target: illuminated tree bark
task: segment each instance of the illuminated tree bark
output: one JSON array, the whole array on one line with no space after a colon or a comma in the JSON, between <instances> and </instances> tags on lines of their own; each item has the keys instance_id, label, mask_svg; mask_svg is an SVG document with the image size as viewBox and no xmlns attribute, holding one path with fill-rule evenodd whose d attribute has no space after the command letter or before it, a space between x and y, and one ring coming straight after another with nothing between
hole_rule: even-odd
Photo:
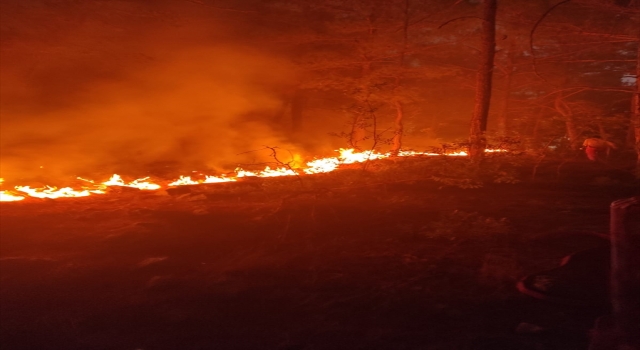
<instances>
[{"instance_id":1,"label":"illuminated tree bark","mask_svg":"<svg viewBox=\"0 0 640 350\"><path fill-rule=\"evenodd\" d=\"M480 51L480 56L481 62L477 72L475 99L473 115L471 120L471 124L469 142L469 154L472 162L479 162L483 158L486 145L486 141L485 134L486 130L491 97L493 67L495 52L495 23L497 8L497 0L483 0L482 31L482 39Z\"/></svg>"},{"instance_id":2,"label":"illuminated tree bark","mask_svg":"<svg viewBox=\"0 0 640 350\"><path fill-rule=\"evenodd\" d=\"M504 84L504 96L498 117L497 122L497 134L500 136L507 136L509 127L508 119L508 115L510 104L511 91L514 71L514 64L515 46L512 40L509 46L509 51L507 55L507 60L506 65L504 68L505 79Z\"/></svg>"},{"instance_id":3,"label":"illuminated tree bark","mask_svg":"<svg viewBox=\"0 0 640 350\"><path fill-rule=\"evenodd\" d=\"M398 154L402 146L402 139L404 131L404 127L403 123L404 113L403 103L398 96L394 96L394 104L396 115L394 122L394 135L392 140L390 153L394 156ZM407 50L408 40L409 18L410 20L409 11L409 0L405 0L403 4L402 48L399 57L400 74L396 75L395 84L395 95L402 87L402 69L405 63L405 55Z\"/></svg>"},{"instance_id":4,"label":"illuminated tree bark","mask_svg":"<svg viewBox=\"0 0 640 350\"><path fill-rule=\"evenodd\" d=\"M291 124L292 122L291 128L294 133L301 131L303 120L304 98L303 91L297 88L293 95L291 103Z\"/></svg>"},{"instance_id":5,"label":"illuminated tree bark","mask_svg":"<svg viewBox=\"0 0 640 350\"><path fill-rule=\"evenodd\" d=\"M541 106L538 111L534 114L533 118L533 122L531 134L531 143L532 141L531 147L535 149L539 149L541 145L540 128L541 123L544 110Z\"/></svg>"},{"instance_id":6,"label":"illuminated tree bark","mask_svg":"<svg viewBox=\"0 0 640 350\"><path fill-rule=\"evenodd\" d=\"M367 123L372 111L369 104L370 91L368 79L371 71L371 64L368 59L364 57L365 62L364 63L361 70L361 78L359 98L356 98L358 105L354 113L352 121L352 125L349 142L350 147L357 149L360 149L361 144L366 138L366 129Z\"/></svg>"},{"instance_id":7,"label":"illuminated tree bark","mask_svg":"<svg viewBox=\"0 0 640 350\"><path fill-rule=\"evenodd\" d=\"M565 123L566 130L566 134L569 139L570 144L571 148L575 150L579 148L578 135L579 135L577 127L573 113L571 109L565 101L564 101L561 93L558 93L554 103L555 108L557 112L563 116Z\"/></svg>"},{"instance_id":8,"label":"illuminated tree bark","mask_svg":"<svg viewBox=\"0 0 640 350\"><path fill-rule=\"evenodd\" d=\"M395 102L396 113L396 117L394 123L395 123L394 128L395 128L392 143L391 153L394 155L397 155L401 148L402 144L403 127L403 116L404 116L402 103L398 99Z\"/></svg>"},{"instance_id":9,"label":"illuminated tree bark","mask_svg":"<svg viewBox=\"0 0 640 350\"><path fill-rule=\"evenodd\" d=\"M640 30L638 31L637 50L637 54L635 90L632 101L632 111L631 115L632 121L632 126L634 130L635 140L635 150L637 155L636 168L636 177L640 179Z\"/></svg>"},{"instance_id":10,"label":"illuminated tree bark","mask_svg":"<svg viewBox=\"0 0 640 350\"><path fill-rule=\"evenodd\" d=\"M273 122L279 125L286 130L295 133L300 132L302 125L304 102L304 97L302 89L296 87L284 93L281 98L282 102L280 107L276 112L273 118Z\"/></svg>"}]
</instances>

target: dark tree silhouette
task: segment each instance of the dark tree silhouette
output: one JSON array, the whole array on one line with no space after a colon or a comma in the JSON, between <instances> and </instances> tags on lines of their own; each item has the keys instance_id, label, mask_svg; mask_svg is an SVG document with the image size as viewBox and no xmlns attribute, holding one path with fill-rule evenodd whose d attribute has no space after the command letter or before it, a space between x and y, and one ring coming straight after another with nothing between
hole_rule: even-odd
<instances>
[{"instance_id":1,"label":"dark tree silhouette","mask_svg":"<svg viewBox=\"0 0 640 350\"><path fill-rule=\"evenodd\" d=\"M487 125L491 96L493 66L495 54L495 26L497 7L497 0L483 0L482 29L482 37L480 53L480 65L477 72L475 100L469 140L469 154L472 162L478 162L483 158L486 142L485 134Z\"/></svg>"}]
</instances>

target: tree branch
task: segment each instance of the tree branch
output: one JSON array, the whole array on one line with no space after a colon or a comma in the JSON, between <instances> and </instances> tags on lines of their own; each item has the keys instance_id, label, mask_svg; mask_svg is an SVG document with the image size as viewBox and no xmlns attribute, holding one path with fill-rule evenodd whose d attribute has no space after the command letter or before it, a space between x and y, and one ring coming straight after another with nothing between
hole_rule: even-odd
<instances>
[{"instance_id":1,"label":"tree branch","mask_svg":"<svg viewBox=\"0 0 640 350\"><path fill-rule=\"evenodd\" d=\"M570 2L572 0L563 0L548 9L542 15L535 23L530 32L529 39L529 44L533 62L534 71L537 76L544 81L548 81L542 77L537 70L536 59L533 43L533 38L535 31L539 25L549 13L559 6L566 3Z\"/></svg>"}]
</instances>

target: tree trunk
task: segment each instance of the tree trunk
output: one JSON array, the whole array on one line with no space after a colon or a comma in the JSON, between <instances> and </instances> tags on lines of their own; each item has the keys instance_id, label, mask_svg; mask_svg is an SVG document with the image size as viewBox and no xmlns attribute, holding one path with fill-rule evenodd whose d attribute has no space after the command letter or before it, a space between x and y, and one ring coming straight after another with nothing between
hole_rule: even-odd
<instances>
[{"instance_id":1,"label":"tree trunk","mask_svg":"<svg viewBox=\"0 0 640 350\"><path fill-rule=\"evenodd\" d=\"M635 143L634 147L637 155L636 168L636 178L640 178L640 30L638 33L637 47L636 78L635 87L635 91L632 100L631 127L633 127L635 136Z\"/></svg>"},{"instance_id":2,"label":"tree trunk","mask_svg":"<svg viewBox=\"0 0 640 350\"><path fill-rule=\"evenodd\" d=\"M302 126L303 113L304 103L304 95L302 89L296 89L293 95L291 103L291 128L294 133L299 132Z\"/></svg>"},{"instance_id":3,"label":"tree trunk","mask_svg":"<svg viewBox=\"0 0 640 350\"><path fill-rule=\"evenodd\" d=\"M351 134L350 132L349 146L355 149L360 149L360 143L365 140L366 136L366 119L362 113L356 112L353 118L352 127Z\"/></svg>"},{"instance_id":4,"label":"tree trunk","mask_svg":"<svg viewBox=\"0 0 640 350\"><path fill-rule=\"evenodd\" d=\"M483 159L486 146L486 140L485 136L491 97L493 65L495 53L495 23L497 8L497 0L483 0L483 6L482 39L480 51L481 62L477 72L476 81L476 89L473 116L472 114L469 142L469 154L472 162L477 163Z\"/></svg>"},{"instance_id":5,"label":"tree trunk","mask_svg":"<svg viewBox=\"0 0 640 350\"><path fill-rule=\"evenodd\" d=\"M579 148L578 136L579 135L573 114L571 109L566 103L563 99L562 94L558 92L554 105L556 110L564 117L566 130L566 134L569 139L571 149L576 150Z\"/></svg>"},{"instance_id":6,"label":"tree trunk","mask_svg":"<svg viewBox=\"0 0 640 350\"><path fill-rule=\"evenodd\" d=\"M349 142L350 147L357 149L360 149L361 142L366 139L366 132L367 120L371 113L368 100L370 94L369 83L368 79L371 71L371 63L367 57L363 57L364 62L361 68L361 78L360 85L361 95L358 101L359 108L354 112Z\"/></svg>"},{"instance_id":7,"label":"tree trunk","mask_svg":"<svg viewBox=\"0 0 640 350\"><path fill-rule=\"evenodd\" d=\"M608 140L608 135L601 120L599 120L597 121L597 125L598 129L600 138L604 140Z\"/></svg>"},{"instance_id":8,"label":"tree trunk","mask_svg":"<svg viewBox=\"0 0 640 350\"><path fill-rule=\"evenodd\" d=\"M635 143L634 147L637 155L636 168L636 177L640 179L640 88L638 87L640 78L636 79L636 91L634 94L633 101L632 126L634 130L635 138ZM640 76L640 68L637 75Z\"/></svg>"},{"instance_id":9,"label":"tree trunk","mask_svg":"<svg viewBox=\"0 0 640 350\"><path fill-rule=\"evenodd\" d=\"M401 101L395 100L396 115L394 129L394 135L392 141L391 155L397 155L400 150L402 145L403 127L403 107Z\"/></svg>"},{"instance_id":10,"label":"tree trunk","mask_svg":"<svg viewBox=\"0 0 640 350\"><path fill-rule=\"evenodd\" d=\"M394 105L396 112L396 116L394 122L394 133L390 153L395 157L401 149L402 145L402 140L404 128L403 123L404 112L402 103L397 96L394 99ZM399 57L399 61L400 73L396 75L395 86L396 94L398 94L398 90L401 89L402 79L402 69L404 66L404 59L407 48L408 41L409 15L409 0L404 0L403 25L403 38L401 51Z\"/></svg>"},{"instance_id":11,"label":"tree trunk","mask_svg":"<svg viewBox=\"0 0 640 350\"><path fill-rule=\"evenodd\" d=\"M532 132L531 134L532 144L532 148L536 150L540 149L541 147L541 142L540 135L539 131L543 113L544 109L544 107L540 107L539 111L535 114L533 122Z\"/></svg>"},{"instance_id":12,"label":"tree trunk","mask_svg":"<svg viewBox=\"0 0 640 350\"><path fill-rule=\"evenodd\" d=\"M510 92L513 78L514 66L514 57L515 46L512 39L510 46L507 58L507 63L505 69L504 96L498 117L497 124L497 134L500 136L507 136L509 127L508 124L508 116L510 101Z\"/></svg>"}]
</instances>

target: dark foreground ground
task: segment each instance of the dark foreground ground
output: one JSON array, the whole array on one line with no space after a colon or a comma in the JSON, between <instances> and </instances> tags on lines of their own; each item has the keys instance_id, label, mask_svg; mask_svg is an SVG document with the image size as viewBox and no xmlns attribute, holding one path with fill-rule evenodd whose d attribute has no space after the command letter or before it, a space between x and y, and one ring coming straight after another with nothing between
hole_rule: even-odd
<instances>
[{"instance_id":1,"label":"dark foreground ground","mask_svg":"<svg viewBox=\"0 0 640 350\"><path fill-rule=\"evenodd\" d=\"M540 168L540 181L515 184L490 184L478 189L460 189L429 181L352 181L339 174L321 175L326 183L311 190L298 190L297 179L271 179L150 193L126 191L93 198L1 204L0 244L0 312L2 349L475 349L585 349L588 342L587 334L596 317L608 311L597 299L591 306L575 307L552 304L519 294L514 284L527 274L555 267L564 255L607 243L596 235L608 233L610 202L639 194L634 184L609 178L592 165L563 165L563 177ZM526 322L549 330L538 335L518 334L515 329Z\"/></svg>"}]
</instances>

